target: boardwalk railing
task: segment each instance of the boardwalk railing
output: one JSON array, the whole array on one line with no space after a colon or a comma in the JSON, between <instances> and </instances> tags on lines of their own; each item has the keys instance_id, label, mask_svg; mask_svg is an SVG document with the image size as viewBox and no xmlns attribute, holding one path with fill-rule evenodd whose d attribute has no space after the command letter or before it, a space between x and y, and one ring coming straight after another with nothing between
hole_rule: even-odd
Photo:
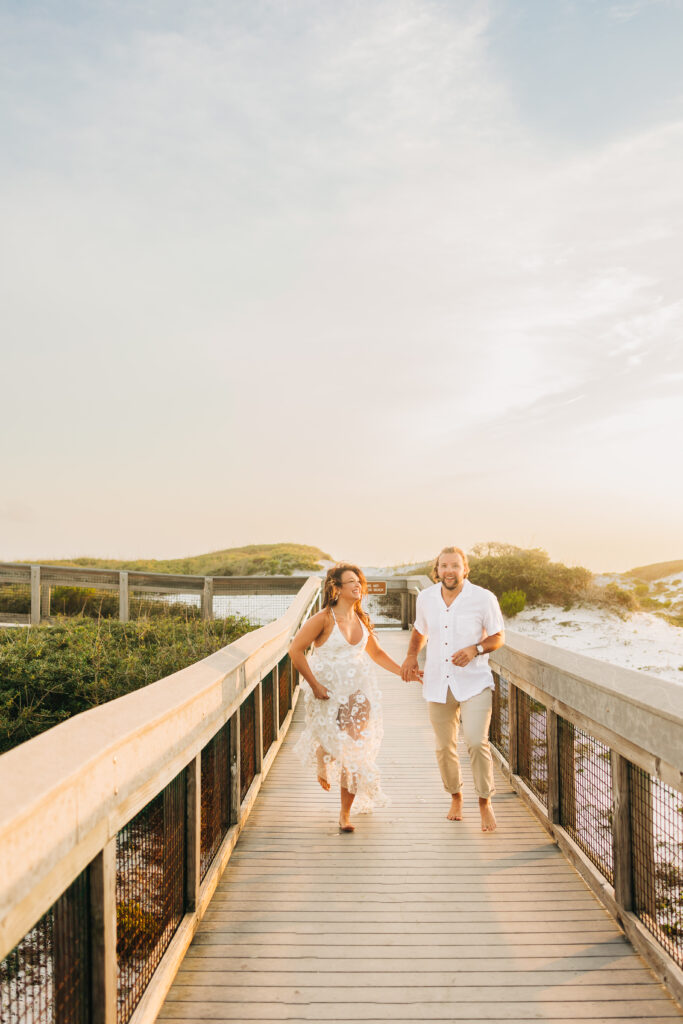
<instances>
[{"instance_id":1,"label":"boardwalk railing","mask_svg":"<svg viewBox=\"0 0 683 1024\"><path fill-rule=\"evenodd\" d=\"M284 614L292 600L306 582L308 576L246 576L212 577L38 564L0 563L0 622L21 625L35 625L53 620L56 615L88 614L116 618L122 621L162 613L200 616L206 619L233 614L244 615L256 624L267 623ZM424 581L422 577L369 577L370 582L382 580L387 594L378 597L370 596L367 601L371 616L377 617L379 626L400 624L405 629L413 621L416 596Z\"/></svg>"},{"instance_id":2,"label":"boardwalk railing","mask_svg":"<svg viewBox=\"0 0 683 1024\"><path fill-rule=\"evenodd\" d=\"M110 1024L153 1019L201 918L290 723L299 685L287 652L292 635L320 603L320 579L309 578L283 616L198 663L149 686L77 716L0 757L0 851L0 1019L3 1023Z\"/></svg>"},{"instance_id":3,"label":"boardwalk railing","mask_svg":"<svg viewBox=\"0 0 683 1024\"><path fill-rule=\"evenodd\" d=\"M492 744L498 760L518 793L524 798L660 978L680 1001L683 995L683 686L642 673L618 667L508 632L506 645L489 657L496 683L491 730Z\"/></svg>"}]
</instances>

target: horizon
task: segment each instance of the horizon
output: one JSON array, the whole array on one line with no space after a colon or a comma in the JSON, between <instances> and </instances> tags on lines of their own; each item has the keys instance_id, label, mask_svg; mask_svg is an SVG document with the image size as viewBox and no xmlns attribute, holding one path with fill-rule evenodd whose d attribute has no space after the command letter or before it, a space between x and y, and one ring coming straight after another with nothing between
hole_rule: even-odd
<instances>
[{"instance_id":1,"label":"horizon","mask_svg":"<svg viewBox=\"0 0 683 1024\"><path fill-rule=\"evenodd\" d=\"M682 544L683 474L675 469L676 437L683 436L683 200L679 169L683 162L683 0L520 1L366 0L227 3L133 0L97 7L28 0L0 11L0 191L4 248L4 421L0 486L0 556L11 561L35 552L105 551L107 557L168 557L168 552L242 546L264 536L317 536L323 547L371 565L414 562L451 539L466 549L482 537L506 537L518 547L543 547L556 560L591 568L664 562Z\"/></svg>"},{"instance_id":2,"label":"horizon","mask_svg":"<svg viewBox=\"0 0 683 1024\"><path fill-rule=\"evenodd\" d=\"M191 554L152 556L143 554L134 556L118 555L52 555L52 560L59 561L91 558L93 561L101 559L127 562L148 560L153 561L173 561L211 555L250 546L265 547L289 544L315 548L320 551L329 551L325 547L298 541L250 542L243 545L235 545L197 552ZM624 568L605 567L597 568L588 564L584 561L566 562L562 559L554 557L553 553L539 545L533 545L545 551L552 562L561 562L572 567L585 567L596 575L615 573L624 574L636 568L667 562L683 561L683 558L673 558L659 559L654 562L636 561ZM383 563L369 560L364 561L353 557L334 558L330 556L332 561L347 561L358 565L362 568L388 569L427 564L436 557L437 551L433 554L404 561L396 560ZM7 559L0 556L0 562L19 562L48 565L52 563L50 559L26 557ZM463 548L470 555L473 548L479 544L494 542L477 541ZM295 569L294 576L300 572ZM512 543L503 540L503 544ZM523 549L522 545L513 545Z\"/></svg>"}]
</instances>

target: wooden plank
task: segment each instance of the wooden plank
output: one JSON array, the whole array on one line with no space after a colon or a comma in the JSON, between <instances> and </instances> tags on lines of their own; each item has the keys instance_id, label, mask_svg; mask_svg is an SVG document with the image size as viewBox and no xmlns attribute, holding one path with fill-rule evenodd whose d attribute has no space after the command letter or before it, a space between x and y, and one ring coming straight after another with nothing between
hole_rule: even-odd
<instances>
[{"instance_id":1,"label":"wooden plank","mask_svg":"<svg viewBox=\"0 0 683 1024\"><path fill-rule=\"evenodd\" d=\"M446 802L434 762L431 730L419 691L385 677L385 742L379 768L394 805L358 819L356 834L342 837L335 826L339 794L326 794L298 766L292 748L302 725L299 707L290 734L270 774L165 1003L159 1020L272 1021L516 1021L637 1020L653 1024L681 1017L597 899L500 774L494 801L500 829L492 835L481 834L476 797L467 789L463 823L445 821ZM407 638L387 633L381 643L399 661Z\"/></svg>"}]
</instances>

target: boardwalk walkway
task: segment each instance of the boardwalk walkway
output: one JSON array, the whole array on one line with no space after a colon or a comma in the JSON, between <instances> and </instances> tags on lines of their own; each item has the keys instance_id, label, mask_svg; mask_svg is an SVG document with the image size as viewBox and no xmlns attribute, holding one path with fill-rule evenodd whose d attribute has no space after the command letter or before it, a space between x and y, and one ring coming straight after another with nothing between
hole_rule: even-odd
<instances>
[{"instance_id":1,"label":"boardwalk walkway","mask_svg":"<svg viewBox=\"0 0 683 1024\"><path fill-rule=\"evenodd\" d=\"M357 833L340 836L335 825L339 797L326 794L301 770L292 750L301 722L301 706L162 1010L160 1020L193 1024L200 1021L468 1021L634 1022L669 1024L682 1016L584 883L504 780L499 777L496 809L500 828L496 834L483 836L466 766L465 821L451 824L444 819L448 802L438 779L426 709L417 688L388 675L382 678L385 703L385 738L381 761L385 788L392 798L392 807L356 819ZM400 662L407 640L406 633L382 633L381 642Z\"/></svg>"}]
</instances>

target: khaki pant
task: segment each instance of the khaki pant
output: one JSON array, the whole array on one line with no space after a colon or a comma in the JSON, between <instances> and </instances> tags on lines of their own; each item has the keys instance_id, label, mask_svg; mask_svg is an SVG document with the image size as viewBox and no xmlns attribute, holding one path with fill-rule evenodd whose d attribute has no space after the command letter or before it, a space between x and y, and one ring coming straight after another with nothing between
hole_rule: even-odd
<instances>
[{"instance_id":1,"label":"khaki pant","mask_svg":"<svg viewBox=\"0 0 683 1024\"><path fill-rule=\"evenodd\" d=\"M461 722L470 757L475 791L479 797L488 798L495 792L492 759L488 738L489 726L492 709L492 692L489 688L462 702L457 701L449 687L446 704L429 702L429 715L435 736L437 762L446 791L452 794L460 793L462 780L457 748L458 730Z\"/></svg>"}]
</instances>

